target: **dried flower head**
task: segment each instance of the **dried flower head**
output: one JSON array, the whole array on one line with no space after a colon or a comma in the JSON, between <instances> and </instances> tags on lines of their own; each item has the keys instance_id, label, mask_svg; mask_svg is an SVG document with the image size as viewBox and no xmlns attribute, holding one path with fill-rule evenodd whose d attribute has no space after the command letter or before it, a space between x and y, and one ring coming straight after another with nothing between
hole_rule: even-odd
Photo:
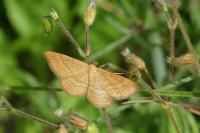
<instances>
[{"instance_id":1,"label":"dried flower head","mask_svg":"<svg viewBox=\"0 0 200 133\"><path fill-rule=\"evenodd\" d=\"M88 126L88 122L89 124L88 120L77 114L73 112L70 112L68 117L70 117L68 119L69 123L70 123L74 126L80 129L81 130L86 130Z\"/></svg>"},{"instance_id":2,"label":"dried flower head","mask_svg":"<svg viewBox=\"0 0 200 133\"><path fill-rule=\"evenodd\" d=\"M90 3L85 14L84 19L84 23L89 26L91 26L94 22L96 14L96 4L94 2L90 2Z\"/></svg>"},{"instance_id":3,"label":"dried flower head","mask_svg":"<svg viewBox=\"0 0 200 133\"><path fill-rule=\"evenodd\" d=\"M184 55L179 57L174 58L170 57L167 57L167 62L170 64L176 66L174 67L179 67L185 65L189 65L194 64L195 60L195 57L192 55L194 54L188 53Z\"/></svg>"},{"instance_id":4,"label":"dried flower head","mask_svg":"<svg viewBox=\"0 0 200 133\"><path fill-rule=\"evenodd\" d=\"M52 8L50 14L50 15L54 20L58 20L59 18L59 16L55 9Z\"/></svg>"},{"instance_id":5,"label":"dried flower head","mask_svg":"<svg viewBox=\"0 0 200 133\"><path fill-rule=\"evenodd\" d=\"M55 110L54 114L60 117L61 116L65 113L64 112L61 106L60 108L59 108L56 110Z\"/></svg>"},{"instance_id":6,"label":"dried flower head","mask_svg":"<svg viewBox=\"0 0 200 133\"><path fill-rule=\"evenodd\" d=\"M139 57L132 53L129 52L131 51L127 48L125 48L121 53L126 59L127 62L132 64L137 68L140 70L145 70L146 68L145 62Z\"/></svg>"}]
</instances>

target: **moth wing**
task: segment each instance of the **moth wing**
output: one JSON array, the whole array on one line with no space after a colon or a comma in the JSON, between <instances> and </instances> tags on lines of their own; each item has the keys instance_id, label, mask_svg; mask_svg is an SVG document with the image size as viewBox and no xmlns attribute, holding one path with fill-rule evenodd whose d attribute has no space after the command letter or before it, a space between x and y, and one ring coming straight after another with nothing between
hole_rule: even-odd
<instances>
[{"instance_id":1,"label":"moth wing","mask_svg":"<svg viewBox=\"0 0 200 133\"><path fill-rule=\"evenodd\" d=\"M96 107L101 108L105 108L111 105L113 100L111 96L106 92L107 91L103 89L104 85L104 81L100 79L102 78L98 77L102 75L98 75L100 74L96 72L97 73L92 73L94 74L94 78L90 81L87 93L87 99Z\"/></svg>"},{"instance_id":2,"label":"moth wing","mask_svg":"<svg viewBox=\"0 0 200 133\"><path fill-rule=\"evenodd\" d=\"M47 60L49 66L52 71L61 81L61 83L64 89L69 95L74 96L81 96L85 94L86 92L87 87L88 83L88 71L89 65L76 59L70 57L59 53L49 51L45 53L45 56Z\"/></svg>"},{"instance_id":3,"label":"moth wing","mask_svg":"<svg viewBox=\"0 0 200 133\"><path fill-rule=\"evenodd\" d=\"M135 83L129 79L128 79L124 77L108 71L98 68L98 72L99 74L104 87L103 88L113 99L118 100L122 100L127 98L134 94L138 89L139 88L136 83Z\"/></svg>"}]
</instances>

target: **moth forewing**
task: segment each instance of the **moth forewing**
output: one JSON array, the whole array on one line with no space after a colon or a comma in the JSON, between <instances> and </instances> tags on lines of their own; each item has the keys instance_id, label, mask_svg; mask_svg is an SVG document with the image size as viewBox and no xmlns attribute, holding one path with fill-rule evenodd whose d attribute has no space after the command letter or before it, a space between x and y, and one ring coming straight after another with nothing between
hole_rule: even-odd
<instances>
[{"instance_id":1,"label":"moth forewing","mask_svg":"<svg viewBox=\"0 0 200 133\"><path fill-rule=\"evenodd\" d=\"M59 78L64 89L69 95L74 96L80 96L85 95L88 83L88 73L89 65L76 59L70 57L65 55L54 52L47 52L46 51L45 56L48 62L48 64L53 73Z\"/></svg>"}]
</instances>

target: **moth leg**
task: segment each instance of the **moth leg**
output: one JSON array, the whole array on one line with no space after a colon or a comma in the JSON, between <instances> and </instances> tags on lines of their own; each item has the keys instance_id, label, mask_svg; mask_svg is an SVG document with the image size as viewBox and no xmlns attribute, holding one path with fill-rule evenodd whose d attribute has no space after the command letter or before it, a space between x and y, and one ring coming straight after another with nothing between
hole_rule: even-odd
<instances>
[{"instance_id":1,"label":"moth leg","mask_svg":"<svg viewBox=\"0 0 200 133\"><path fill-rule=\"evenodd\" d=\"M123 75L128 75L128 71L127 71L120 67L116 65L111 63L106 63L108 64L105 64L97 68L105 68L105 70L112 71L110 72L115 71L114 73L116 74Z\"/></svg>"}]
</instances>

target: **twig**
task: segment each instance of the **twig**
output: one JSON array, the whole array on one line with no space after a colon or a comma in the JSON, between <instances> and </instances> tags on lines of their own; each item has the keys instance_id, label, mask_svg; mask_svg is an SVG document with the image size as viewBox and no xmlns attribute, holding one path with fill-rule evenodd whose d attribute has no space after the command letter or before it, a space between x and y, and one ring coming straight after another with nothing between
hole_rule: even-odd
<instances>
[{"instance_id":1,"label":"twig","mask_svg":"<svg viewBox=\"0 0 200 133\"><path fill-rule=\"evenodd\" d=\"M102 109L104 119L106 126L108 130L108 133L112 133L112 128L111 124L108 113L107 113L106 109Z\"/></svg>"},{"instance_id":2,"label":"twig","mask_svg":"<svg viewBox=\"0 0 200 133\"><path fill-rule=\"evenodd\" d=\"M13 108L11 112L12 113L21 117L22 117L32 120L37 121L48 126L52 128L56 128L56 129L60 127L60 125L55 124L46 120L44 120L40 118L29 114L21 111Z\"/></svg>"},{"instance_id":3,"label":"twig","mask_svg":"<svg viewBox=\"0 0 200 133\"><path fill-rule=\"evenodd\" d=\"M171 5L173 12L178 22L178 25L183 36L184 42L185 40L186 45L189 50L193 55L195 58L195 62L194 64L196 69L199 74L200 72L199 63L197 55L194 49L191 41L185 27L182 19L179 13L176 2L175 0L168 0Z\"/></svg>"},{"instance_id":4,"label":"twig","mask_svg":"<svg viewBox=\"0 0 200 133\"><path fill-rule=\"evenodd\" d=\"M192 113L197 115L200 116L200 111L190 106L191 105L182 104L181 107L182 107L188 111L192 112Z\"/></svg>"},{"instance_id":5,"label":"twig","mask_svg":"<svg viewBox=\"0 0 200 133\"><path fill-rule=\"evenodd\" d=\"M175 126L175 128L177 132L178 133L182 133L182 131L177 121L172 109L171 106L168 106L167 112ZM169 105L169 104L168 103L168 105Z\"/></svg>"},{"instance_id":6,"label":"twig","mask_svg":"<svg viewBox=\"0 0 200 133\"><path fill-rule=\"evenodd\" d=\"M167 23L170 33L170 44L169 53L169 57L173 59L175 58L175 54L174 51L175 47L174 43L175 37L176 21L175 17L172 21L172 19L170 17L166 4L164 0L160 1L159 0L155 0L155 1L160 7L163 11L164 14L166 18ZM173 81L173 80L174 64L170 64L169 68L168 77L169 81Z\"/></svg>"},{"instance_id":7,"label":"twig","mask_svg":"<svg viewBox=\"0 0 200 133\"><path fill-rule=\"evenodd\" d=\"M170 32L170 45L169 58L170 56L173 60L175 57L175 51L174 53L175 49L175 43L174 45L175 35L176 23L176 19L173 20L173 22L172 20L169 28ZM173 79L174 65L175 64L170 64L169 69L169 75L168 73L169 78L168 76L169 81L171 81L172 83Z\"/></svg>"}]
</instances>

